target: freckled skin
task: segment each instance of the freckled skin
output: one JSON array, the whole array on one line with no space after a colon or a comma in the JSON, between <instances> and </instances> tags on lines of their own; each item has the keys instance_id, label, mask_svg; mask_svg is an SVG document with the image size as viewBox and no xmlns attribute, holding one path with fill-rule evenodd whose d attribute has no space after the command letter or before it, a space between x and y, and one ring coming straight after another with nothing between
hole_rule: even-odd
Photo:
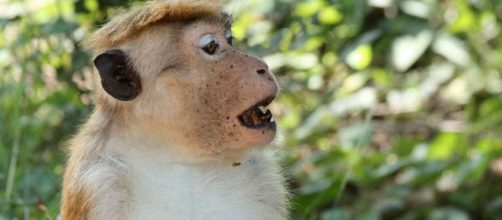
<instances>
[{"instance_id":1,"label":"freckled skin","mask_svg":"<svg viewBox=\"0 0 502 220\"><path fill-rule=\"evenodd\" d=\"M277 93L278 87L273 75L269 72L266 64L259 59L236 50L224 40L225 29L222 25L204 21L198 21L184 30L182 40L178 45L180 53L179 60L182 68L168 70L153 80L145 80L154 84L144 86L145 90L143 95L149 99L163 101L145 101L146 109L160 110L165 109L170 111L158 111L146 113L159 126L159 130L170 130L164 138L171 143L176 143L182 146L191 146L201 154L209 155L220 152L226 149L236 149L267 145L275 136L275 129L250 129L242 126L238 120L238 116L252 106L268 97L273 96ZM220 39L218 52L214 55L209 55L202 50L199 45L199 37L209 33ZM178 134L177 130L185 130L188 134ZM161 30L152 34L165 35ZM138 123L145 121L142 117L138 117ZM160 93L152 91L164 91ZM148 75L144 77L152 77Z\"/></svg>"}]
</instances>

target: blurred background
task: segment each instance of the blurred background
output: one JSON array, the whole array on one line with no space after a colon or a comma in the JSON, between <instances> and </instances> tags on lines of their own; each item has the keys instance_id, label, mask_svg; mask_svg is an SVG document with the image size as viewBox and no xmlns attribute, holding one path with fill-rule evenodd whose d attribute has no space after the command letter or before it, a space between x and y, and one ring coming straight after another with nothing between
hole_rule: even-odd
<instances>
[{"instance_id":1,"label":"blurred background","mask_svg":"<svg viewBox=\"0 0 502 220\"><path fill-rule=\"evenodd\" d=\"M502 219L502 0L261 0L239 1L228 3L227 10L235 16L234 33L238 47L264 58L277 76L283 89L280 98L272 107L284 132L282 159L294 197L291 207L291 219L407 219L449 219L456 220L479 219ZM58 212L62 176L65 160L65 143L92 110L92 83L93 71L89 54L81 46L81 41L118 11L142 1L96 0L0 0L0 219L55 219Z\"/></svg>"}]
</instances>

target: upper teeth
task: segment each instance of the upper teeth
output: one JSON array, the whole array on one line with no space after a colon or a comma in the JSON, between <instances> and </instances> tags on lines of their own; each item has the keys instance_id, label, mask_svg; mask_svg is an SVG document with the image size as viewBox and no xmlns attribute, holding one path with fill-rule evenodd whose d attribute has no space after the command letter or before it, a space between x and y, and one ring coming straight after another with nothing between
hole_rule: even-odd
<instances>
[{"instance_id":1,"label":"upper teeth","mask_svg":"<svg viewBox=\"0 0 502 220\"><path fill-rule=\"evenodd\" d=\"M262 113L266 113L268 110L268 108L264 106L258 106L259 109Z\"/></svg>"}]
</instances>

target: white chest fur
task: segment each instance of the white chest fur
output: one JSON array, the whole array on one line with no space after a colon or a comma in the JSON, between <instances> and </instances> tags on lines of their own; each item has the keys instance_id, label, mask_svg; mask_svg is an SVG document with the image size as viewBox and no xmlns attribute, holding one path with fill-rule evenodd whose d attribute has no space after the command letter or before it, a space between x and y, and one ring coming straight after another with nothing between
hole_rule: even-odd
<instances>
[{"instance_id":1,"label":"white chest fur","mask_svg":"<svg viewBox=\"0 0 502 220\"><path fill-rule=\"evenodd\" d=\"M129 177L133 177L128 181L131 194L130 208L128 215L133 219L147 220L152 219L185 219L189 220L216 219L220 220L231 219L253 220L260 219L286 219L285 201L286 192L283 186L283 180L275 163L262 152L254 152L241 161L239 166L235 166L230 163L211 163L200 165L168 164L156 164L143 161L124 161L129 169Z\"/></svg>"}]
</instances>

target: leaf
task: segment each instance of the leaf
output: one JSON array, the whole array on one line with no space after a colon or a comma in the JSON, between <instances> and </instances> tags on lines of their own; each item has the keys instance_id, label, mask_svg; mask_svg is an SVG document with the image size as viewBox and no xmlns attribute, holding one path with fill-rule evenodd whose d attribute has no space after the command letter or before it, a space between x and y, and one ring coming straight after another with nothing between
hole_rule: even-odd
<instances>
[{"instance_id":1,"label":"leaf","mask_svg":"<svg viewBox=\"0 0 502 220\"><path fill-rule=\"evenodd\" d=\"M452 207L443 207L445 208L440 208L434 209L428 219L431 220L468 220L470 219L467 213L464 211L460 209Z\"/></svg>"},{"instance_id":2,"label":"leaf","mask_svg":"<svg viewBox=\"0 0 502 220\"><path fill-rule=\"evenodd\" d=\"M449 27L450 31L454 32L468 32L474 28L476 28L477 23L476 20L476 16L471 9L467 1L462 1L456 0L458 1L452 1L452 6L454 7L449 8L450 14L454 15L446 18L451 21L447 22L450 23Z\"/></svg>"},{"instance_id":3,"label":"leaf","mask_svg":"<svg viewBox=\"0 0 502 220\"><path fill-rule=\"evenodd\" d=\"M374 211L383 219L395 219L399 214L401 212L405 209L405 204L401 199L393 198L389 198L377 202L375 205Z\"/></svg>"},{"instance_id":4,"label":"leaf","mask_svg":"<svg viewBox=\"0 0 502 220\"><path fill-rule=\"evenodd\" d=\"M471 58L467 50L465 45L462 41L457 38L450 35L445 34L441 34L436 38L432 47L433 51L438 54L443 56L453 63L454 63L460 66L468 66L471 62Z\"/></svg>"},{"instance_id":5,"label":"leaf","mask_svg":"<svg viewBox=\"0 0 502 220\"><path fill-rule=\"evenodd\" d=\"M499 196L489 202L485 209L488 214L488 216L502 216L502 196Z\"/></svg>"},{"instance_id":6,"label":"leaf","mask_svg":"<svg viewBox=\"0 0 502 220\"><path fill-rule=\"evenodd\" d=\"M404 35L399 37L392 43L391 50L391 55L390 60L392 65L399 71L403 72L407 70L423 55L426 50L430 45L433 39L433 31L425 29L414 35Z\"/></svg>"},{"instance_id":7,"label":"leaf","mask_svg":"<svg viewBox=\"0 0 502 220\"><path fill-rule=\"evenodd\" d=\"M376 178L380 178L393 174L401 169L414 163L414 160L412 159L402 159L404 160L400 160L396 163L388 164L390 163L383 164L377 169L373 172L372 171L372 175Z\"/></svg>"},{"instance_id":8,"label":"leaf","mask_svg":"<svg viewBox=\"0 0 502 220\"><path fill-rule=\"evenodd\" d=\"M316 1L310 1L299 3L297 4L293 13L294 15L306 18L309 17L310 17L319 12L323 6L324 5L322 1L314 0Z\"/></svg>"},{"instance_id":9,"label":"leaf","mask_svg":"<svg viewBox=\"0 0 502 220\"><path fill-rule=\"evenodd\" d=\"M320 22L327 25L333 25L338 23L342 20L344 16L343 15L337 8L331 6L329 7L323 8L319 13L318 17Z\"/></svg>"},{"instance_id":10,"label":"leaf","mask_svg":"<svg viewBox=\"0 0 502 220\"><path fill-rule=\"evenodd\" d=\"M425 1L410 0L406 0L401 2L400 1L400 6L403 11L408 14L414 16L422 18L429 18L433 11L433 6L427 2Z\"/></svg>"},{"instance_id":11,"label":"leaf","mask_svg":"<svg viewBox=\"0 0 502 220\"><path fill-rule=\"evenodd\" d=\"M347 148L358 147L366 145L370 142L373 132L373 126L369 123L360 123L362 124L358 124L348 127L346 127L340 130L338 134L342 146Z\"/></svg>"},{"instance_id":12,"label":"leaf","mask_svg":"<svg viewBox=\"0 0 502 220\"><path fill-rule=\"evenodd\" d=\"M349 66L357 70L361 70L365 69L370 65L373 58L373 54L371 45L367 44L362 44L358 46L347 55L346 61Z\"/></svg>"},{"instance_id":13,"label":"leaf","mask_svg":"<svg viewBox=\"0 0 502 220\"><path fill-rule=\"evenodd\" d=\"M342 209L334 208L323 213L321 219L324 220L350 220L350 214L346 211Z\"/></svg>"},{"instance_id":14,"label":"leaf","mask_svg":"<svg viewBox=\"0 0 502 220\"><path fill-rule=\"evenodd\" d=\"M437 137L436 137L434 141L431 143L428 154L428 158L432 160L442 160L447 159L452 156L452 155L455 151L453 150L458 150L459 145L462 143L462 137L460 134L456 133L442 133Z\"/></svg>"},{"instance_id":15,"label":"leaf","mask_svg":"<svg viewBox=\"0 0 502 220\"><path fill-rule=\"evenodd\" d=\"M369 87L364 87L348 96L342 99L336 100L332 102L329 106L329 110L333 115L337 116L341 116L351 112L355 112L360 111L366 109L370 109L374 107L378 102L377 97L377 92L375 88Z\"/></svg>"}]
</instances>

